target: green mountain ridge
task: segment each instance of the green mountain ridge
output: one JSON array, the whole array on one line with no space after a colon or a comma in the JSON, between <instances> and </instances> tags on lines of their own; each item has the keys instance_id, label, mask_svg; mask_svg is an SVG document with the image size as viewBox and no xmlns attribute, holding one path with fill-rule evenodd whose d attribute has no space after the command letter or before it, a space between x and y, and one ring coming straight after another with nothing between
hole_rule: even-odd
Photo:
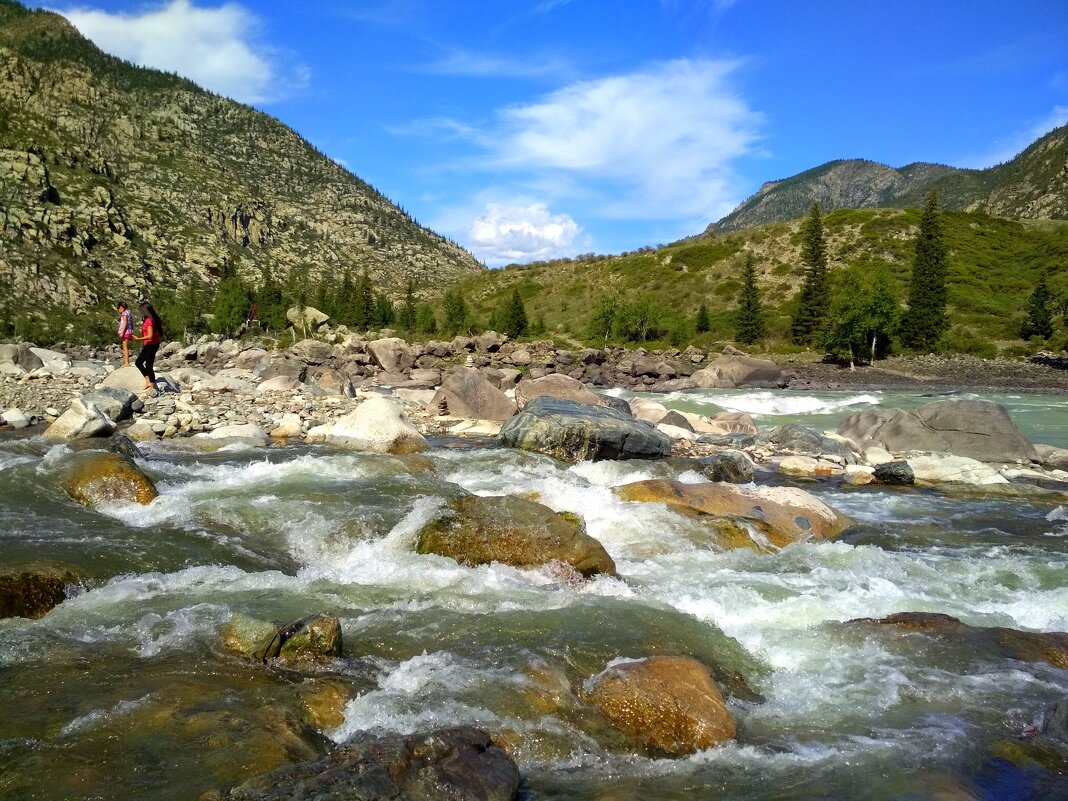
<instances>
[{"instance_id":1,"label":"green mountain ridge","mask_svg":"<svg viewBox=\"0 0 1068 801\"><path fill-rule=\"evenodd\" d=\"M485 269L464 249L420 225L371 186L319 152L286 125L254 109L210 93L177 76L133 66L103 53L56 13L29 10L12 0L0 0L0 322L28 314L43 319L110 312L118 298L134 301L159 287L176 288L194 280L210 286L226 268L257 281L265 268L281 278L291 270L306 271L315 280L333 281L346 269L367 269L379 290L398 298L411 278L427 293Z\"/></svg>"},{"instance_id":2,"label":"green mountain ridge","mask_svg":"<svg viewBox=\"0 0 1068 801\"><path fill-rule=\"evenodd\" d=\"M907 208L921 206L926 193L933 188L938 190L942 207L953 211L980 211L994 216L1035 219L1068 219L1068 126L1062 126L1039 139L1010 161L983 170L954 168L946 165L917 162L896 169L877 162L860 159L831 161L782 180L768 182L724 218L708 226L707 233L723 233L797 218L806 213L813 202L819 202L824 211L848 208Z\"/></svg>"}]
</instances>

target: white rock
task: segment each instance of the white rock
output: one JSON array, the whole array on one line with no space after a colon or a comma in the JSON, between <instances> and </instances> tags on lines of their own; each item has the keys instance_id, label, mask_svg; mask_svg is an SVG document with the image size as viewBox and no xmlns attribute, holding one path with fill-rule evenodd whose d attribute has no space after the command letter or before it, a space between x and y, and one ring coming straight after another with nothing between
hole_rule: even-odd
<instances>
[{"instance_id":1,"label":"white rock","mask_svg":"<svg viewBox=\"0 0 1068 801\"><path fill-rule=\"evenodd\" d=\"M44 433L45 437L51 439L81 439L108 435L114 431L115 426L105 413L101 410L91 401L84 401L80 398L73 401L70 407L52 423Z\"/></svg>"},{"instance_id":2,"label":"white rock","mask_svg":"<svg viewBox=\"0 0 1068 801\"><path fill-rule=\"evenodd\" d=\"M0 414L0 420L16 429L26 428L30 425L30 421L20 409L13 407Z\"/></svg>"},{"instance_id":3,"label":"white rock","mask_svg":"<svg viewBox=\"0 0 1068 801\"><path fill-rule=\"evenodd\" d=\"M690 441L695 440L699 437L696 433L680 427L667 424L658 424L655 428L674 440L685 440Z\"/></svg>"},{"instance_id":4,"label":"white rock","mask_svg":"<svg viewBox=\"0 0 1068 801\"><path fill-rule=\"evenodd\" d=\"M261 382L256 388L256 392L260 393L277 392L292 392L304 389L305 387L296 377L288 375L279 375Z\"/></svg>"},{"instance_id":5,"label":"white rock","mask_svg":"<svg viewBox=\"0 0 1068 801\"><path fill-rule=\"evenodd\" d=\"M873 467L894 461L894 457L885 449L878 446L867 447L863 452L863 457L866 464Z\"/></svg>"},{"instance_id":6,"label":"white rock","mask_svg":"<svg viewBox=\"0 0 1068 801\"><path fill-rule=\"evenodd\" d=\"M300 436L302 432L302 422L300 416L294 413L285 413L279 420L275 428L270 433L270 437L281 439L296 437Z\"/></svg>"},{"instance_id":7,"label":"white rock","mask_svg":"<svg viewBox=\"0 0 1068 801\"><path fill-rule=\"evenodd\" d=\"M635 397L628 402L632 413L635 418L656 425L668 414L668 409L661 403L645 398Z\"/></svg>"},{"instance_id":8,"label":"white rock","mask_svg":"<svg viewBox=\"0 0 1068 801\"><path fill-rule=\"evenodd\" d=\"M914 473L916 480L931 483L954 482L978 485L1005 484L1010 482L998 473L996 468L988 464L967 457L936 454L911 456L907 460Z\"/></svg>"},{"instance_id":9,"label":"white rock","mask_svg":"<svg viewBox=\"0 0 1068 801\"><path fill-rule=\"evenodd\" d=\"M471 420L464 420L449 428L448 432L455 435L484 436L494 437L498 435L503 424L501 421Z\"/></svg>"},{"instance_id":10,"label":"white rock","mask_svg":"<svg viewBox=\"0 0 1068 801\"><path fill-rule=\"evenodd\" d=\"M384 397L371 397L359 405L355 410L340 418L333 425L321 425L309 430L306 438L309 443L326 443L355 450L396 453L422 452L427 446L425 439L409 422L395 403Z\"/></svg>"},{"instance_id":11,"label":"white rock","mask_svg":"<svg viewBox=\"0 0 1068 801\"><path fill-rule=\"evenodd\" d=\"M848 484L857 486L869 484L874 480L874 468L867 465L846 465L845 470L844 482Z\"/></svg>"}]
</instances>

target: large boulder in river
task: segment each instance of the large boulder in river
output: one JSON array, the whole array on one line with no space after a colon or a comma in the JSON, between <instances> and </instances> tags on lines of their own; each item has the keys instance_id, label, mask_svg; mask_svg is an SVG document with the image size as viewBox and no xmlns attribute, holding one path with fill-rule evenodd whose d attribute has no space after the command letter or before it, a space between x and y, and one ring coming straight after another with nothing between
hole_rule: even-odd
<instances>
[{"instance_id":1,"label":"large boulder in river","mask_svg":"<svg viewBox=\"0 0 1068 801\"><path fill-rule=\"evenodd\" d=\"M518 767L504 751L494 744L489 734L473 727L456 727L426 733L366 740L336 747L326 756L316 761L288 765L248 781L220 796L231 801L290 801L294 799L403 799L409 801L512 801L517 798L520 779Z\"/></svg>"},{"instance_id":2,"label":"large boulder in river","mask_svg":"<svg viewBox=\"0 0 1068 801\"><path fill-rule=\"evenodd\" d=\"M534 567L556 562L564 562L586 577L600 573L615 574L615 564L599 542L586 534L581 518L571 513L557 512L537 502L509 496L494 497L466 496L449 501L442 514L423 528L418 537L418 553L436 553L473 566L497 562L518 567Z\"/></svg>"},{"instance_id":3,"label":"large boulder in river","mask_svg":"<svg viewBox=\"0 0 1068 801\"><path fill-rule=\"evenodd\" d=\"M401 454L425 451L428 445L422 435L413 427L399 407L385 397L375 396L364 401L353 411L331 424L318 426L309 430L306 436L307 443L324 443L354 450Z\"/></svg>"},{"instance_id":4,"label":"large boulder in river","mask_svg":"<svg viewBox=\"0 0 1068 801\"><path fill-rule=\"evenodd\" d=\"M533 399L519 414L507 421L501 430L499 441L504 445L544 453L563 460L641 459L668 456L671 452L671 439L647 423L637 420L625 412L607 406L595 406L546 396Z\"/></svg>"},{"instance_id":5,"label":"large boulder in river","mask_svg":"<svg viewBox=\"0 0 1068 801\"><path fill-rule=\"evenodd\" d=\"M339 619L333 615L320 613L310 615L285 624L270 623L236 613L220 630L223 645L231 653L266 664L276 660L294 667L342 656L342 632Z\"/></svg>"},{"instance_id":6,"label":"large boulder in river","mask_svg":"<svg viewBox=\"0 0 1068 801\"><path fill-rule=\"evenodd\" d=\"M653 752L676 756L682 756L724 744L734 739L736 732L735 723L721 693L714 683L707 667L692 657L656 656L650 658L616 663L591 680L591 687L583 698L596 708L616 727L637 739Z\"/></svg>"},{"instance_id":7,"label":"large boulder in river","mask_svg":"<svg viewBox=\"0 0 1068 801\"><path fill-rule=\"evenodd\" d=\"M444 414L449 416L470 419L504 421L516 413L516 404L503 392L495 387L479 370L472 368L459 368L448 375L427 406L427 411L433 414Z\"/></svg>"},{"instance_id":8,"label":"large boulder in river","mask_svg":"<svg viewBox=\"0 0 1068 801\"><path fill-rule=\"evenodd\" d=\"M74 440L108 436L115 430L115 425L101 409L91 400L79 398L72 402L69 408L42 433L45 438L57 440Z\"/></svg>"},{"instance_id":9,"label":"large boulder in river","mask_svg":"<svg viewBox=\"0 0 1068 801\"><path fill-rule=\"evenodd\" d=\"M784 387L788 383L789 375L773 362L742 355L723 355L714 360L706 367L693 373L691 378L699 388L731 388L740 387L771 388Z\"/></svg>"},{"instance_id":10,"label":"large boulder in river","mask_svg":"<svg viewBox=\"0 0 1068 801\"><path fill-rule=\"evenodd\" d=\"M850 520L809 493L794 487L743 486L728 483L714 482L691 484L662 479L635 482L617 487L615 491L623 500L664 503L680 512L718 517L741 517L755 522L772 538L775 545L782 547L791 542L807 540L834 540L850 525Z\"/></svg>"},{"instance_id":11,"label":"large boulder in river","mask_svg":"<svg viewBox=\"0 0 1068 801\"><path fill-rule=\"evenodd\" d=\"M863 451L874 444L891 452L918 451L947 453L986 462L1041 461L1033 445L1021 434L1003 406L989 401L966 399L931 402L907 412L895 409L866 409L845 419L838 428L838 434L853 440Z\"/></svg>"},{"instance_id":12,"label":"large boulder in river","mask_svg":"<svg viewBox=\"0 0 1068 801\"><path fill-rule=\"evenodd\" d=\"M555 373L535 379L525 379L519 382L516 388L516 399L521 408L536 397L547 396L564 399L586 404L597 405L605 405L600 396L590 392L582 382L562 374Z\"/></svg>"},{"instance_id":13,"label":"large boulder in river","mask_svg":"<svg viewBox=\"0 0 1068 801\"><path fill-rule=\"evenodd\" d=\"M32 565L21 567L7 567L0 570L0 618L20 617L38 619L66 599L66 586L78 582L78 576L68 569L45 566Z\"/></svg>"},{"instance_id":14,"label":"large boulder in river","mask_svg":"<svg viewBox=\"0 0 1068 801\"><path fill-rule=\"evenodd\" d=\"M108 452L94 452L81 456L67 483L67 492L76 500L84 505L94 509L105 503L124 502L146 505L159 495L152 480L139 469L132 461L117 454Z\"/></svg>"}]
</instances>

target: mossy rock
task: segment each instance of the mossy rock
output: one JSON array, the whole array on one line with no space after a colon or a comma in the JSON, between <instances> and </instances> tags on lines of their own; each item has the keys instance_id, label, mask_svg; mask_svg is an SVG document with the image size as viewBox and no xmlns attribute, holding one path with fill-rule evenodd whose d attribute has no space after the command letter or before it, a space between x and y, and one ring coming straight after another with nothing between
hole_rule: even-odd
<instances>
[{"instance_id":1,"label":"mossy rock","mask_svg":"<svg viewBox=\"0 0 1068 801\"><path fill-rule=\"evenodd\" d=\"M418 537L417 551L422 554L432 553L448 557L472 566L497 562L523 568L540 566L556 562L566 563L585 577L603 573L615 576L615 563L599 542L586 534L582 519L574 513L557 512L537 502L513 496L466 496L450 500L442 514L423 528Z\"/></svg>"},{"instance_id":2,"label":"mossy rock","mask_svg":"<svg viewBox=\"0 0 1068 801\"><path fill-rule=\"evenodd\" d=\"M266 663L276 660L292 666L298 667L310 662L318 662L342 656L342 631L338 618L328 614L315 614L284 624L271 623L236 613L219 631L224 648L228 651L244 658Z\"/></svg>"},{"instance_id":3,"label":"mossy rock","mask_svg":"<svg viewBox=\"0 0 1068 801\"><path fill-rule=\"evenodd\" d=\"M87 507L95 509L106 503L125 502L147 505L159 494L152 480L129 459L114 453L101 452L82 455L67 484L67 491L73 498Z\"/></svg>"},{"instance_id":4,"label":"mossy rock","mask_svg":"<svg viewBox=\"0 0 1068 801\"><path fill-rule=\"evenodd\" d=\"M66 586L78 582L79 578L72 570L47 566L27 566L18 568L6 568L0 571L0 618L22 617L38 620L66 599Z\"/></svg>"}]
</instances>

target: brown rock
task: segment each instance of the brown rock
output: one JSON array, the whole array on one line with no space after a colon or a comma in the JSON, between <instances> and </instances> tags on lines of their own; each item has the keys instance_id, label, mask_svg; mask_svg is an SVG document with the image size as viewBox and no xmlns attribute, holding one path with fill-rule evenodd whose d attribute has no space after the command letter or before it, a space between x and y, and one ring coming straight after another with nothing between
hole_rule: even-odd
<instances>
[{"instance_id":1,"label":"brown rock","mask_svg":"<svg viewBox=\"0 0 1068 801\"><path fill-rule=\"evenodd\" d=\"M491 384L479 370L472 368L459 368L448 376L427 407L427 411L432 414L445 414L449 416L469 419L504 420L515 414L517 405L506 395Z\"/></svg>"},{"instance_id":2,"label":"brown rock","mask_svg":"<svg viewBox=\"0 0 1068 801\"><path fill-rule=\"evenodd\" d=\"M550 374L541 378L521 380L516 387L516 399L520 407L524 406L529 401L540 396L549 396L592 405L605 405L601 397L589 391L580 381L561 374Z\"/></svg>"},{"instance_id":3,"label":"brown rock","mask_svg":"<svg viewBox=\"0 0 1068 801\"><path fill-rule=\"evenodd\" d=\"M641 660L621 663L610 667L592 680L592 688L585 696L585 700L596 708L616 727L639 740L646 748L672 756L680 756L721 745L734 739L736 732L734 721L719 690L713 682L708 669L701 663L689 657L656 656Z\"/></svg>"},{"instance_id":4,"label":"brown rock","mask_svg":"<svg viewBox=\"0 0 1068 801\"><path fill-rule=\"evenodd\" d=\"M103 503L126 502L146 505L159 495L154 483L130 460L113 453L95 452L81 459L68 481L67 491L74 499L91 508L96 508Z\"/></svg>"},{"instance_id":5,"label":"brown rock","mask_svg":"<svg viewBox=\"0 0 1068 801\"><path fill-rule=\"evenodd\" d=\"M35 619L39 619L66 599L66 586L78 581L78 576L69 570L51 567L28 566L23 568L6 568L0 572L0 618L21 617Z\"/></svg>"}]
</instances>

